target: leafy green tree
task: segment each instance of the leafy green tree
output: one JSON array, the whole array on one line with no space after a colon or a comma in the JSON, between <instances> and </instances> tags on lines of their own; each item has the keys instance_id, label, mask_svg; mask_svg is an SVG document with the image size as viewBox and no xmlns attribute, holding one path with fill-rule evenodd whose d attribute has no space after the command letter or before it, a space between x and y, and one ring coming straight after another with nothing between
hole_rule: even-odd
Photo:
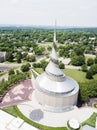
<instances>
[{"instance_id":1,"label":"leafy green tree","mask_svg":"<svg viewBox=\"0 0 97 130\"><path fill-rule=\"evenodd\" d=\"M19 70L16 70L16 73L17 75L21 73L20 72Z\"/></svg>"},{"instance_id":2,"label":"leafy green tree","mask_svg":"<svg viewBox=\"0 0 97 130\"><path fill-rule=\"evenodd\" d=\"M47 49L49 51L51 51L52 47L50 46L48 46Z\"/></svg>"},{"instance_id":3,"label":"leafy green tree","mask_svg":"<svg viewBox=\"0 0 97 130\"><path fill-rule=\"evenodd\" d=\"M30 70L30 67L28 63L26 64L21 66L21 70L22 72L26 72Z\"/></svg>"},{"instance_id":4,"label":"leafy green tree","mask_svg":"<svg viewBox=\"0 0 97 130\"><path fill-rule=\"evenodd\" d=\"M64 63L60 62L59 65L60 69L64 69L65 67Z\"/></svg>"},{"instance_id":5,"label":"leafy green tree","mask_svg":"<svg viewBox=\"0 0 97 130\"><path fill-rule=\"evenodd\" d=\"M81 66L81 70L84 72L87 72L88 69L86 64L85 64Z\"/></svg>"},{"instance_id":6,"label":"leafy green tree","mask_svg":"<svg viewBox=\"0 0 97 130\"><path fill-rule=\"evenodd\" d=\"M90 66L94 64L94 59L90 58L87 60L87 65Z\"/></svg>"},{"instance_id":7,"label":"leafy green tree","mask_svg":"<svg viewBox=\"0 0 97 130\"><path fill-rule=\"evenodd\" d=\"M46 67L48 63L48 62L44 60L41 61L41 65L43 69L44 71Z\"/></svg>"},{"instance_id":8,"label":"leafy green tree","mask_svg":"<svg viewBox=\"0 0 97 130\"><path fill-rule=\"evenodd\" d=\"M35 62L36 60L36 56L34 55L30 55L32 56L27 55L26 58L27 61L31 62Z\"/></svg>"},{"instance_id":9,"label":"leafy green tree","mask_svg":"<svg viewBox=\"0 0 97 130\"><path fill-rule=\"evenodd\" d=\"M14 69L10 69L8 72L8 75L12 75L15 74Z\"/></svg>"},{"instance_id":10,"label":"leafy green tree","mask_svg":"<svg viewBox=\"0 0 97 130\"><path fill-rule=\"evenodd\" d=\"M93 79L93 75L92 71L88 70L86 74L86 78L89 79Z\"/></svg>"},{"instance_id":11,"label":"leafy green tree","mask_svg":"<svg viewBox=\"0 0 97 130\"><path fill-rule=\"evenodd\" d=\"M6 60L10 62L13 62L14 56L13 57L13 52L7 52Z\"/></svg>"},{"instance_id":12,"label":"leafy green tree","mask_svg":"<svg viewBox=\"0 0 97 130\"><path fill-rule=\"evenodd\" d=\"M79 56L79 55L83 55L84 51L85 50L81 47L78 46L74 47L74 50L75 54Z\"/></svg>"},{"instance_id":13,"label":"leafy green tree","mask_svg":"<svg viewBox=\"0 0 97 130\"><path fill-rule=\"evenodd\" d=\"M78 66L80 66L84 64L85 64L85 57L82 55L83 56L79 55L81 56L74 55L71 59L72 66L73 65Z\"/></svg>"},{"instance_id":14,"label":"leafy green tree","mask_svg":"<svg viewBox=\"0 0 97 130\"><path fill-rule=\"evenodd\" d=\"M21 52L18 52L16 56L17 60L17 63L21 63L22 56Z\"/></svg>"},{"instance_id":15,"label":"leafy green tree","mask_svg":"<svg viewBox=\"0 0 97 130\"><path fill-rule=\"evenodd\" d=\"M26 57L28 54L27 53L23 53L22 55L22 59L26 59Z\"/></svg>"},{"instance_id":16,"label":"leafy green tree","mask_svg":"<svg viewBox=\"0 0 97 130\"><path fill-rule=\"evenodd\" d=\"M41 68L41 66L42 68L41 63L33 63L33 67L37 68Z\"/></svg>"},{"instance_id":17,"label":"leafy green tree","mask_svg":"<svg viewBox=\"0 0 97 130\"><path fill-rule=\"evenodd\" d=\"M97 64L93 64L93 66L92 64L89 70L92 72L93 75L97 74Z\"/></svg>"},{"instance_id":18,"label":"leafy green tree","mask_svg":"<svg viewBox=\"0 0 97 130\"><path fill-rule=\"evenodd\" d=\"M81 101L85 102L89 100L88 89L88 85L85 83L81 83L79 84L80 86L79 97L79 101Z\"/></svg>"},{"instance_id":19,"label":"leafy green tree","mask_svg":"<svg viewBox=\"0 0 97 130\"><path fill-rule=\"evenodd\" d=\"M95 64L97 64L97 55L94 60L95 60Z\"/></svg>"}]
</instances>

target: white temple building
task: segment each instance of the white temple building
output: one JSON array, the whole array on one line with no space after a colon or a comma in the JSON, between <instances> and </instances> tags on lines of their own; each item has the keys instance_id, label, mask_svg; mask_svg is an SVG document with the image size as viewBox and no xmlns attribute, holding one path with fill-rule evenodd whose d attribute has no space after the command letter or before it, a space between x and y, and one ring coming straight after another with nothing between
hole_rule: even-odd
<instances>
[{"instance_id":1,"label":"white temple building","mask_svg":"<svg viewBox=\"0 0 97 130\"><path fill-rule=\"evenodd\" d=\"M38 102L38 103L42 105L44 109L49 111L56 112L61 112L65 111L70 110L74 107L73 106L77 104L78 94L79 90L79 86L77 82L73 79L65 75L61 69L59 67L58 62L58 58L56 50L56 31L54 31L54 36L52 52L50 57L50 61L47 66L44 73L40 74L36 79L36 90L35 95Z\"/></svg>"}]
</instances>

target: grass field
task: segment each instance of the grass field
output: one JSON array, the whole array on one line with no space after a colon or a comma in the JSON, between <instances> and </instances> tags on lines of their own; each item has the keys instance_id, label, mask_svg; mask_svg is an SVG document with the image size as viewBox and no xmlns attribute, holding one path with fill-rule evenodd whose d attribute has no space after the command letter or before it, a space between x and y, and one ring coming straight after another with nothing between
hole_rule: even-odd
<instances>
[{"instance_id":1,"label":"grass field","mask_svg":"<svg viewBox=\"0 0 97 130\"><path fill-rule=\"evenodd\" d=\"M76 69L64 69L63 71L65 74L66 75L71 77L77 81L78 82L82 82L80 83L84 82L91 81L93 80L86 79L85 75L86 77L86 73ZM35 69L38 73L42 73L43 71L43 69L39 68L35 68ZM97 75L96 76L95 74L94 79L97 80Z\"/></svg>"},{"instance_id":2,"label":"grass field","mask_svg":"<svg viewBox=\"0 0 97 130\"><path fill-rule=\"evenodd\" d=\"M77 81L78 82L86 82L94 80L94 79L97 80L97 74L93 76L93 79L92 80L86 79L86 73L85 72L74 69L65 69L63 70L66 75L71 77Z\"/></svg>"}]
</instances>

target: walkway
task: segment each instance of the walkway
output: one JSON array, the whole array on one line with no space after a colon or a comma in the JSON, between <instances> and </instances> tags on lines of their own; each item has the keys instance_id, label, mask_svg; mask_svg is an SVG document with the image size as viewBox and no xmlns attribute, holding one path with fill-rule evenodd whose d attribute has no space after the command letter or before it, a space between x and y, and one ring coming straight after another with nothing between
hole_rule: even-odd
<instances>
[{"instance_id":1,"label":"walkway","mask_svg":"<svg viewBox=\"0 0 97 130\"><path fill-rule=\"evenodd\" d=\"M97 113L97 109L96 109L89 107L84 107L80 109L76 107L74 107L74 109L70 111L59 113L57 113L45 111L43 107L37 103L37 101L35 97L35 91L33 91L32 97L32 101L30 101L24 102L18 105L18 107L23 114L32 120L44 125L57 127L60 126L65 126L67 125L67 121L73 118L77 120L81 123L82 122L88 118L89 118L92 113L95 112Z\"/></svg>"},{"instance_id":2,"label":"walkway","mask_svg":"<svg viewBox=\"0 0 97 130\"><path fill-rule=\"evenodd\" d=\"M0 119L0 130L38 130L38 129L30 125L22 120L23 119L17 118L1 110L0 111L0 117L3 117L1 118Z\"/></svg>"}]
</instances>

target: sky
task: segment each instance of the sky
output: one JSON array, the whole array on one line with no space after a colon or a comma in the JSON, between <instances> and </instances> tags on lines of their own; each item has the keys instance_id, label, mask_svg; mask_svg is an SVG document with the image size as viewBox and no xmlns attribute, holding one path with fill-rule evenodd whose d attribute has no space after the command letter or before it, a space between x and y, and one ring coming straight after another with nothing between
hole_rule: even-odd
<instances>
[{"instance_id":1,"label":"sky","mask_svg":"<svg viewBox=\"0 0 97 130\"><path fill-rule=\"evenodd\" d=\"M48 25L53 26L55 22L54 22L56 18L57 24L59 26L73 26L92 27L97 27L97 0L0 0L0 24L8 24L15 25L13 24L22 25Z\"/></svg>"}]
</instances>

